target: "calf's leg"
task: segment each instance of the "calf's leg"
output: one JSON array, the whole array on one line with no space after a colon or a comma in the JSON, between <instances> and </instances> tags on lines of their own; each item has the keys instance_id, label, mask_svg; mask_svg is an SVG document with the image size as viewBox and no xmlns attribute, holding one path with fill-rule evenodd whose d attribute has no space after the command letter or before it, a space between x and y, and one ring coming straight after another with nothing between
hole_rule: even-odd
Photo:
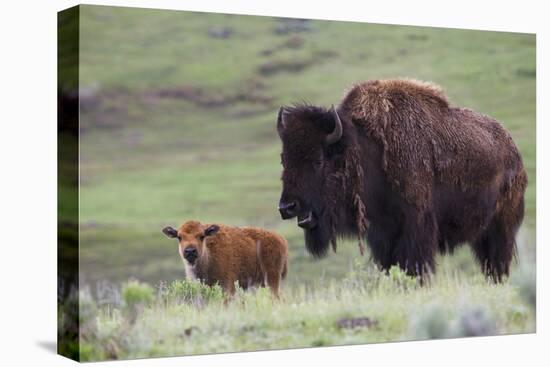
<instances>
[{"instance_id":1,"label":"calf's leg","mask_svg":"<svg viewBox=\"0 0 550 367\"><path fill-rule=\"evenodd\" d=\"M280 278L281 276L280 271L275 270L269 270L266 275L267 286L269 287L273 295L276 299L280 298L279 294Z\"/></svg>"}]
</instances>

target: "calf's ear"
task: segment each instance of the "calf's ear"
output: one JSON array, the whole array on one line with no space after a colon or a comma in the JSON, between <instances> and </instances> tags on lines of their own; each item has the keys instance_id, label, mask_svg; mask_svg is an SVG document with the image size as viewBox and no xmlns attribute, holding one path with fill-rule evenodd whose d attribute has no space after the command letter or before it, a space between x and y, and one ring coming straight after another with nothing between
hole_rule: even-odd
<instances>
[{"instance_id":1,"label":"calf's ear","mask_svg":"<svg viewBox=\"0 0 550 367\"><path fill-rule=\"evenodd\" d=\"M177 235L177 230L176 230L170 226L168 226L164 228L163 227L162 231L167 237L172 238L177 238L178 234Z\"/></svg>"},{"instance_id":2,"label":"calf's ear","mask_svg":"<svg viewBox=\"0 0 550 367\"><path fill-rule=\"evenodd\" d=\"M206 236L214 235L215 234L219 231L220 227L218 225L214 224L212 225L211 225L205 229L204 234Z\"/></svg>"}]
</instances>

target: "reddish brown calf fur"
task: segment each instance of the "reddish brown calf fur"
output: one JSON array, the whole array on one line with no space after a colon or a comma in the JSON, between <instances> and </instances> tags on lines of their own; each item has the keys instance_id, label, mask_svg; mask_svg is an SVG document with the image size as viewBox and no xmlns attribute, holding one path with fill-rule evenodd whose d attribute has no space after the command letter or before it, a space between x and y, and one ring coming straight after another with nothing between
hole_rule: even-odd
<instances>
[{"instance_id":1,"label":"reddish brown calf fur","mask_svg":"<svg viewBox=\"0 0 550 367\"><path fill-rule=\"evenodd\" d=\"M178 230L169 227L163 228L163 233L172 238L179 238L179 252L185 266L187 277L201 280L210 286L219 283L226 293L232 295L235 291L235 282L245 289L251 286L269 286L274 296L278 298L281 279L286 278L288 263L288 243L283 237L275 233L264 229L251 227L234 227L222 225L203 224L197 221L191 220L180 226ZM197 256L195 260L191 257L186 258L186 248L188 253L196 251Z\"/></svg>"}]
</instances>

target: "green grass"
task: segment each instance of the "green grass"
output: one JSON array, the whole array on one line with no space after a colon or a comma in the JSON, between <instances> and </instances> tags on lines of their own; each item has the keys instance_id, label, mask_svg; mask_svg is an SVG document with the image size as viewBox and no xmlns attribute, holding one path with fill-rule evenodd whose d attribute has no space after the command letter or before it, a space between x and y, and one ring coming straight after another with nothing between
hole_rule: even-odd
<instances>
[{"instance_id":1,"label":"green grass","mask_svg":"<svg viewBox=\"0 0 550 367\"><path fill-rule=\"evenodd\" d=\"M132 278L153 284L181 279L185 276L174 242L166 240L159 230L166 225L177 225L191 218L209 222L268 227L283 234L290 243L290 269L284 288L285 301L273 305L261 293L244 303L209 305L207 311L185 306L148 307L134 327L137 331L123 357L262 349L271 340L273 348L386 341L414 337L407 334L411 317L423 313L432 299L443 307L443 312L456 318L468 303L484 306L496 320L496 333L534 331L534 314L529 308L522 322L516 324L509 310L521 306L514 285L493 286L479 279L478 267L466 247L451 256L437 259L440 266L434 285L404 293L385 288L371 294L340 287L359 255L356 243L339 242L338 252L316 262L305 251L301 230L293 223L280 220L276 208L280 191L280 145L274 125L279 105L305 100L325 106L338 102L350 85L361 80L401 76L432 81L443 86L453 104L470 107L499 119L512 134L522 154L529 178L520 252L512 274L523 266L534 268L536 211L535 80L535 35L322 21L309 21L310 31L280 35L274 32L282 20L274 18L91 6L81 7L80 83L86 94L81 106L80 175L80 266L82 283L94 285L98 282L118 284ZM334 330L334 320L344 315L380 318L380 330L353 332ZM99 329L117 328L118 313L106 314L101 311ZM233 33L226 39L210 37L211 27L230 27ZM304 65L299 71L260 72L267 67L298 64ZM178 339L175 335L191 325L201 329L191 338ZM187 94L183 97L160 97L165 90ZM249 323L253 332L238 332ZM370 264L368 255L359 261ZM163 343L158 343L161 334L165 335Z\"/></svg>"},{"instance_id":2,"label":"green grass","mask_svg":"<svg viewBox=\"0 0 550 367\"><path fill-rule=\"evenodd\" d=\"M456 273L442 273L426 286L420 287L415 279L409 277L396 268L392 268L389 275L383 275L376 269L357 264L344 280L327 279L309 287L301 286L285 291L282 301L274 301L266 288L250 292L239 291L231 301L223 303L221 289L212 288L193 282L181 281L158 288L156 301L151 304L152 292L138 284L125 285L124 307L103 307L97 315L81 322L88 333L83 333L82 358L86 360L187 355L210 353L384 342L447 337L458 337L532 332L534 328L533 304L517 290L524 288L515 285L515 278L507 285L489 285L480 275L464 279ZM146 301L137 309L136 293ZM368 324L352 323L360 318L368 318ZM87 308L92 308L88 297L84 297ZM134 305L134 311L128 312L128 304Z\"/></svg>"}]
</instances>

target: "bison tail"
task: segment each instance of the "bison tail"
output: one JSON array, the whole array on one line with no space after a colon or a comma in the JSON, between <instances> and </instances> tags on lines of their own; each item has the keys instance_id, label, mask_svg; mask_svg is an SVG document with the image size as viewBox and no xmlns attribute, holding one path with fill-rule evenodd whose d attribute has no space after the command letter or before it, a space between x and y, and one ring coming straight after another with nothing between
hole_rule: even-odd
<instances>
[{"instance_id":1,"label":"bison tail","mask_svg":"<svg viewBox=\"0 0 550 367\"><path fill-rule=\"evenodd\" d=\"M267 268L265 263L266 257L266 253L262 254L262 245L260 240L256 240L256 256L260 272L264 277L267 275L268 267L274 270L274 267L281 266L280 262L275 259L268 259ZM282 279L286 278L288 270L288 261L285 256L285 258L279 258L282 262L282 267L280 275ZM275 265L276 262L279 265ZM275 260L275 263L272 261Z\"/></svg>"},{"instance_id":2,"label":"bison tail","mask_svg":"<svg viewBox=\"0 0 550 367\"><path fill-rule=\"evenodd\" d=\"M281 274L281 278L284 279L286 278L288 270L288 263L286 260L283 265L283 269Z\"/></svg>"},{"instance_id":3,"label":"bison tail","mask_svg":"<svg viewBox=\"0 0 550 367\"><path fill-rule=\"evenodd\" d=\"M265 266L263 262L261 251L261 242L258 240L256 240L256 256L260 271L261 275L265 275Z\"/></svg>"}]
</instances>

